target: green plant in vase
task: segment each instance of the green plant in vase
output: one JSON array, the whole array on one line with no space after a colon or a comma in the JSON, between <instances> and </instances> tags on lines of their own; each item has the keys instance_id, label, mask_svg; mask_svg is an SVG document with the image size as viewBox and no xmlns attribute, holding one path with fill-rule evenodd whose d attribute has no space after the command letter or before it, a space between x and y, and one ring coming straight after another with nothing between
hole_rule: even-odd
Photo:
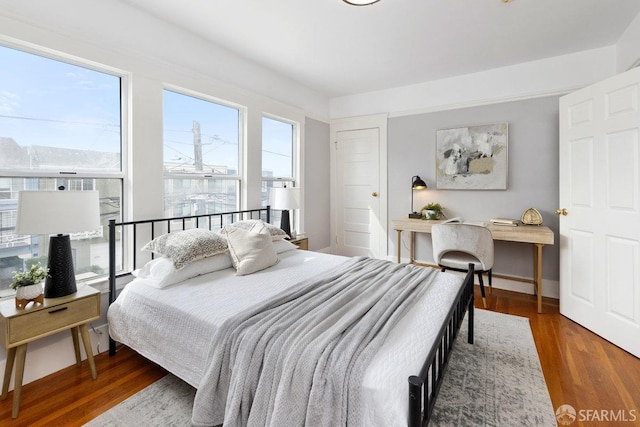
<instances>
[{"instance_id":1,"label":"green plant in vase","mask_svg":"<svg viewBox=\"0 0 640 427\"><path fill-rule=\"evenodd\" d=\"M439 219L444 217L443 210L444 208L438 203L429 203L423 207L421 211L423 212L425 219L430 220L434 220Z\"/></svg>"},{"instance_id":2,"label":"green plant in vase","mask_svg":"<svg viewBox=\"0 0 640 427\"><path fill-rule=\"evenodd\" d=\"M30 301L37 303L43 304L43 282L48 275L48 269L42 267L40 263L38 262L25 271L15 272L13 276L13 280L10 287L16 290L15 302L17 308L25 308Z\"/></svg>"},{"instance_id":3,"label":"green plant in vase","mask_svg":"<svg viewBox=\"0 0 640 427\"><path fill-rule=\"evenodd\" d=\"M13 276L13 281L10 285L11 289L16 289L20 287L24 287L41 283L44 279L45 280L48 274L48 269L42 267L39 262L32 265L30 269L25 271L15 272Z\"/></svg>"}]
</instances>

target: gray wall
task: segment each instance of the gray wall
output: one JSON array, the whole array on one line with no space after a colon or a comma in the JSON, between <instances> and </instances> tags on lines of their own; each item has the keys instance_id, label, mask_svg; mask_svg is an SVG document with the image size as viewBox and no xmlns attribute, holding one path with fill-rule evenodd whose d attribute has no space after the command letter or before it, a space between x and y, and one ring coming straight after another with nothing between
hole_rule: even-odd
<instances>
[{"instance_id":1,"label":"gray wall","mask_svg":"<svg viewBox=\"0 0 640 427\"><path fill-rule=\"evenodd\" d=\"M388 255L395 256L397 252L397 239L391 224L391 219L408 217L411 201L411 176L418 175L426 181L429 190L415 192L414 206L417 211L427 202L438 202L444 206L446 217L460 216L467 220L488 220L493 217L519 218L528 207L535 207L542 215L544 223L555 232L556 245L545 247L543 254L543 278L551 280L559 280L558 219L555 211L558 207L559 192L558 131L558 96L548 97L454 110L390 118L388 125L389 242ZM436 130L472 125L496 123L508 122L508 179L506 191L437 190L435 179L435 144ZM496 242L494 272L529 278L533 276L532 245L518 243ZM425 262L433 262L430 237L426 235L419 235L416 239L416 259ZM403 238L403 256L408 256L408 235Z\"/></svg>"},{"instance_id":2,"label":"gray wall","mask_svg":"<svg viewBox=\"0 0 640 427\"><path fill-rule=\"evenodd\" d=\"M330 247L330 198L329 194L330 172L330 155L329 146L330 132L329 124L306 117L305 122L305 138L304 161L305 199L304 208L305 230L309 240L309 248L314 251Z\"/></svg>"}]
</instances>

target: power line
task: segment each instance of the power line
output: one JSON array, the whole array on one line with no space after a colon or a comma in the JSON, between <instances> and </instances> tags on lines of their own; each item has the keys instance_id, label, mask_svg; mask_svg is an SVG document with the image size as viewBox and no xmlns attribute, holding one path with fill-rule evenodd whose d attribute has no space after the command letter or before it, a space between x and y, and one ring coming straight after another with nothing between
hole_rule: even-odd
<instances>
[{"instance_id":1,"label":"power line","mask_svg":"<svg viewBox=\"0 0 640 427\"><path fill-rule=\"evenodd\" d=\"M69 124L76 124L105 127L103 126L111 127L115 127L119 128L120 124L105 123L93 122L71 121L66 120L48 119L24 116L16 116L6 115L0 114L0 118L36 121L49 122Z\"/></svg>"}]
</instances>

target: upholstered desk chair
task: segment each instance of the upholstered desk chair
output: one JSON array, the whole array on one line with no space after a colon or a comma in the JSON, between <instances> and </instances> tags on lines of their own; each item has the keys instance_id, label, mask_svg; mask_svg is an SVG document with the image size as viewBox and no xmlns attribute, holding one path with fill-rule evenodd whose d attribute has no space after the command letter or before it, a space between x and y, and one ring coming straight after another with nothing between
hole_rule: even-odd
<instances>
[{"instance_id":1,"label":"upholstered desk chair","mask_svg":"<svg viewBox=\"0 0 640 427\"><path fill-rule=\"evenodd\" d=\"M490 291L492 284L492 269L494 261L494 243L491 233L488 228L477 225L454 223L433 225L431 229L434 260L443 270L450 269L456 271L468 271L468 263L473 263L478 276L484 306L486 309L486 300L482 273L488 273Z\"/></svg>"}]
</instances>

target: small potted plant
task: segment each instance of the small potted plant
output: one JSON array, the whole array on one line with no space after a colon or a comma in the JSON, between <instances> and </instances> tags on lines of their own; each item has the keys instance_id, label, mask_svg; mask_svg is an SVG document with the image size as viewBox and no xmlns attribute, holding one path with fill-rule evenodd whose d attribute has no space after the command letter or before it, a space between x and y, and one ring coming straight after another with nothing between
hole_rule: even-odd
<instances>
[{"instance_id":1,"label":"small potted plant","mask_svg":"<svg viewBox=\"0 0 640 427\"><path fill-rule=\"evenodd\" d=\"M10 285L11 288L16 290L16 306L18 307L26 305L30 301L37 300L42 303L41 296L43 292L43 281L48 275L48 269L42 267L39 262L32 265L29 270L17 272L14 272L12 283Z\"/></svg>"},{"instance_id":2,"label":"small potted plant","mask_svg":"<svg viewBox=\"0 0 640 427\"><path fill-rule=\"evenodd\" d=\"M430 220L434 220L439 219L443 217L443 207L438 203L430 203L421 208L424 215L425 219Z\"/></svg>"}]
</instances>

